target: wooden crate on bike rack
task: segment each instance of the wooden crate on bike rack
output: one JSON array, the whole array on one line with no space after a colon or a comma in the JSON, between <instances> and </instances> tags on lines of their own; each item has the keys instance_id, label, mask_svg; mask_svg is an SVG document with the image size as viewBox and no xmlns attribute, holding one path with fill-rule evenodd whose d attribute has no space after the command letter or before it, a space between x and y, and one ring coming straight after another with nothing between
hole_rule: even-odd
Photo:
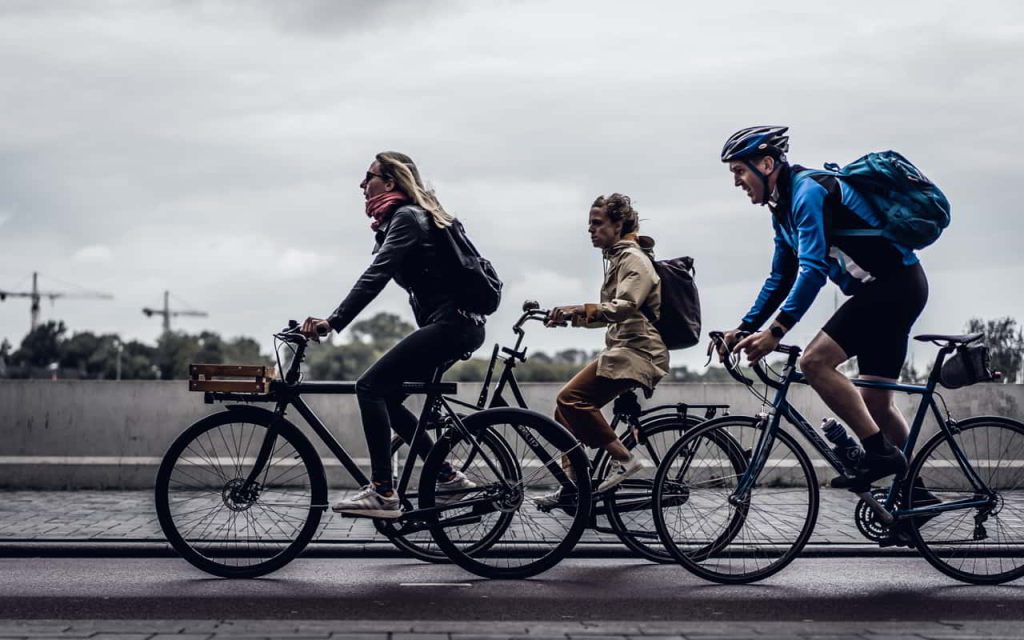
<instances>
[{"instance_id":1,"label":"wooden crate on bike rack","mask_svg":"<svg viewBox=\"0 0 1024 640\"><path fill-rule=\"evenodd\" d=\"M189 391L205 392L268 393L272 376L267 366L259 365L191 364L189 368L190 375L189 384Z\"/></svg>"}]
</instances>

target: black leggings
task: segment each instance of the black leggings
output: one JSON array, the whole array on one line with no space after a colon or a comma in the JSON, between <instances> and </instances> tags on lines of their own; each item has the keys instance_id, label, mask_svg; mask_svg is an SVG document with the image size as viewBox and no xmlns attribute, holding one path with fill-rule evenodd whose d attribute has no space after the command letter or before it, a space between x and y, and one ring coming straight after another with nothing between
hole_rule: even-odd
<instances>
[{"instance_id":1,"label":"black leggings","mask_svg":"<svg viewBox=\"0 0 1024 640\"><path fill-rule=\"evenodd\" d=\"M390 445L392 428L407 443L414 434L419 418L402 405L406 397L399 386L404 382L429 382L436 369L443 364L455 361L478 348L484 342L485 328L466 320L441 322L425 326L406 337L386 353L361 376L355 385L372 468L372 481L387 483L392 482L392 463ZM433 443L424 431L416 449L424 456Z\"/></svg>"}]
</instances>

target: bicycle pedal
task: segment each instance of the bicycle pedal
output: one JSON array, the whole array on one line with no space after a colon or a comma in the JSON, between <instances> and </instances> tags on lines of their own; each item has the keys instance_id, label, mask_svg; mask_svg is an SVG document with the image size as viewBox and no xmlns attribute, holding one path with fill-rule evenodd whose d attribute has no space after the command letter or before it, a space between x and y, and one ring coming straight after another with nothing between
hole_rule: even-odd
<instances>
[{"instance_id":1,"label":"bicycle pedal","mask_svg":"<svg viewBox=\"0 0 1024 640\"><path fill-rule=\"evenodd\" d=\"M912 539L906 534L901 532L897 532L879 541L879 548L896 547L904 547L914 549L915 547Z\"/></svg>"},{"instance_id":2,"label":"bicycle pedal","mask_svg":"<svg viewBox=\"0 0 1024 640\"><path fill-rule=\"evenodd\" d=\"M344 512L334 512L337 516L348 518L378 520L383 520L389 522L394 522L405 517L406 513L402 511L401 515L392 517L383 517L378 515Z\"/></svg>"}]
</instances>

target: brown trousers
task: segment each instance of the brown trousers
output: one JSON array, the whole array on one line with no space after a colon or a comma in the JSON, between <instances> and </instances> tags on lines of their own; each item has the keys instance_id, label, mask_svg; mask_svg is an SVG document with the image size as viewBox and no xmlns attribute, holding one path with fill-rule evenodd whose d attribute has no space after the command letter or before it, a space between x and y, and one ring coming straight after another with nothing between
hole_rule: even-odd
<instances>
[{"instance_id":1,"label":"brown trousers","mask_svg":"<svg viewBox=\"0 0 1024 640\"><path fill-rule=\"evenodd\" d=\"M616 440L616 435L605 418L600 409L622 393L636 387L638 383L634 380L605 378L597 375L597 362L593 361L573 377L559 392L556 401L555 419L585 445L595 448L600 448Z\"/></svg>"}]
</instances>

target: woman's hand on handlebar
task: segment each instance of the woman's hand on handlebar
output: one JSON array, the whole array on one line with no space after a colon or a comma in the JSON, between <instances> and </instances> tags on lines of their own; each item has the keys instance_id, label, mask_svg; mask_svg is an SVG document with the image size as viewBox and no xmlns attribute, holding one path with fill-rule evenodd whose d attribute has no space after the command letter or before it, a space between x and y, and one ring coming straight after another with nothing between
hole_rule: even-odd
<instances>
[{"instance_id":1,"label":"woman's hand on handlebar","mask_svg":"<svg viewBox=\"0 0 1024 640\"><path fill-rule=\"evenodd\" d=\"M331 326L326 320L309 316L303 323L299 331L303 335L316 342L320 342L320 338L325 337L331 333Z\"/></svg>"},{"instance_id":2,"label":"woman's hand on handlebar","mask_svg":"<svg viewBox=\"0 0 1024 640\"><path fill-rule=\"evenodd\" d=\"M746 352L749 363L755 364L778 347L780 340L773 335L770 331L761 331L749 335L738 342L732 349L733 352Z\"/></svg>"},{"instance_id":3,"label":"woman's hand on handlebar","mask_svg":"<svg viewBox=\"0 0 1024 640\"><path fill-rule=\"evenodd\" d=\"M565 326L576 317L585 314L585 309L583 305L570 305L568 306L554 307L550 312L544 326L550 327Z\"/></svg>"}]
</instances>

